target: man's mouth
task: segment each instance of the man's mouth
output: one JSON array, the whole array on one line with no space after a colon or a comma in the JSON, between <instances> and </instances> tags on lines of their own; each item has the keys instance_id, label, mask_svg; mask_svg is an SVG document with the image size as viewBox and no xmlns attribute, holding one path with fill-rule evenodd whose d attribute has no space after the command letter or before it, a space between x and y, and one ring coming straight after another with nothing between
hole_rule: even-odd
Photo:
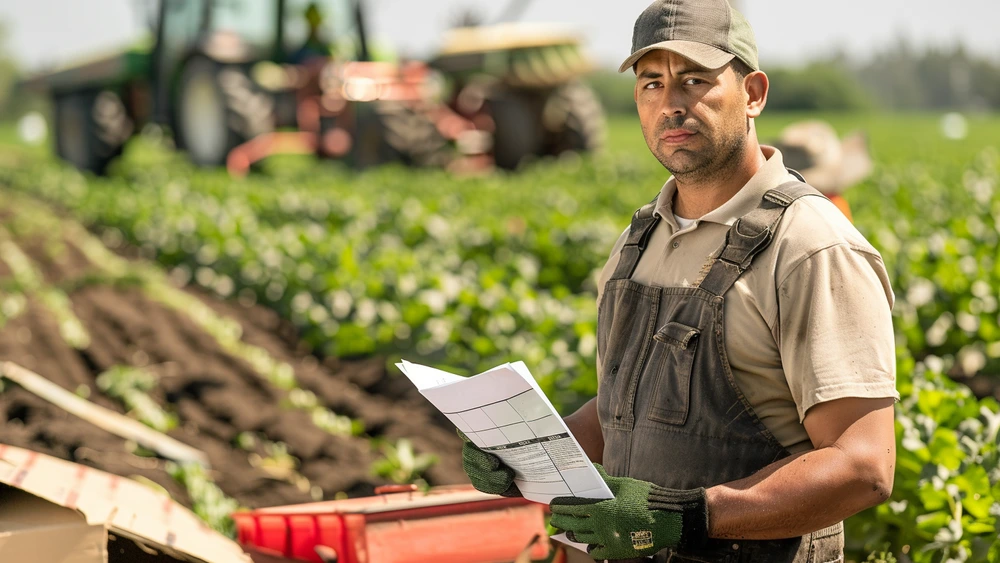
<instances>
[{"instance_id":1,"label":"man's mouth","mask_svg":"<svg viewBox=\"0 0 1000 563\"><path fill-rule=\"evenodd\" d=\"M678 144L682 143L695 134L695 132L683 129L674 129L665 131L663 135L661 135L660 139L669 144Z\"/></svg>"}]
</instances>

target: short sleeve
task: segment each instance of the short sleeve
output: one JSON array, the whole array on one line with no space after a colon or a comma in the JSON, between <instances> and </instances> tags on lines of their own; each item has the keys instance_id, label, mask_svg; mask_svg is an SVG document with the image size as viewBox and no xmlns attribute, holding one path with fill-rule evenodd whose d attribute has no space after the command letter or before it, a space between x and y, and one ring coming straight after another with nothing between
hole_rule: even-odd
<instances>
[{"instance_id":1,"label":"short sleeve","mask_svg":"<svg viewBox=\"0 0 1000 563\"><path fill-rule=\"evenodd\" d=\"M810 407L820 403L847 397L870 398L900 398L895 386L895 347L891 311L894 298L882 258L873 249L859 248L847 243L840 243L812 253L795 266L777 286L779 312L778 345L784 372L801 421Z\"/></svg>"}]
</instances>

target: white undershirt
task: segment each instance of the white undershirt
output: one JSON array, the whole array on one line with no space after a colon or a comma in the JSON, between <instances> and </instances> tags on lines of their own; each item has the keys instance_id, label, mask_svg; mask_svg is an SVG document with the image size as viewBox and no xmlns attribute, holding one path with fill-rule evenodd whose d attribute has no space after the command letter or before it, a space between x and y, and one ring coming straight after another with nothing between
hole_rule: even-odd
<instances>
[{"instance_id":1,"label":"white undershirt","mask_svg":"<svg viewBox=\"0 0 1000 563\"><path fill-rule=\"evenodd\" d=\"M684 218L674 214L675 219L681 231L682 230L686 229L697 221L697 219L690 219Z\"/></svg>"}]
</instances>

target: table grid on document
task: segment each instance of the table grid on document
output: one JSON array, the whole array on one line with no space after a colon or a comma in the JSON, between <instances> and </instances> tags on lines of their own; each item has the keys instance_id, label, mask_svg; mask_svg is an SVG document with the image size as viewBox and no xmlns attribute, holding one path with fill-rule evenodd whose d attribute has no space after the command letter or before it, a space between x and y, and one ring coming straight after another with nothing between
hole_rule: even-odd
<instances>
[{"instance_id":1,"label":"table grid on document","mask_svg":"<svg viewBox=\"0 0 1000 563\"><path fill-rule=\"evenodd\" d=\"M552 462L554 476L558 476L560 480L546 481L529 481L522 479L523 486L532 487L531 483L538 483L541 489L559 494L570 494L573 488L562 473L556 470L557 464L544 444L553 439L568 438L569 436L557 417L552 414L547 404L531 389L501 400L460 411L443 413L479 447L489 450L498 446L522 447L538 444Z\"/></svg>"}]
</instances>

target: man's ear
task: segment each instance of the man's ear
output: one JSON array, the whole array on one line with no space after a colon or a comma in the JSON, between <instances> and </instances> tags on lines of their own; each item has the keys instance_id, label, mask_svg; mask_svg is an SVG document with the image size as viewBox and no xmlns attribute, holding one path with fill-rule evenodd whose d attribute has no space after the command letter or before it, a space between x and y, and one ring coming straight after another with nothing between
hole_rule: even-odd
<instances>
[{"instance_id":1,"label":"man's ear","mask_svg":"<svg viewBox=\"0 0 1000 563\"><path fill-rule=\"evenodd\" d=\"M761 71L755 71L748 74L744 79L744 88L748 95L746 113L749 118L758 118L766 105L767 97L769 86L769 80L765 73Z\"/></svg>"}]
</instances>

